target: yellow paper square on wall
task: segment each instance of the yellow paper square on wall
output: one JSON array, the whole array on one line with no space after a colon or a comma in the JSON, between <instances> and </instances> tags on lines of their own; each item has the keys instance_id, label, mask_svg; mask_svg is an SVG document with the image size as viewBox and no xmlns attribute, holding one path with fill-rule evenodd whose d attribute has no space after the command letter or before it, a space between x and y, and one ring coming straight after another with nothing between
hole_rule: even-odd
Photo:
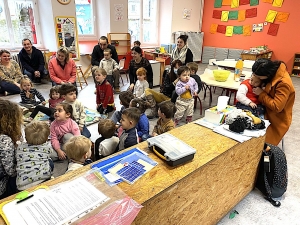
<instances>
[{"instance_id":1,"label":"yellow paper square on wall","mask_svg":"<svg viewBox=\"0 0 300 225\"><path fill-rule=\"evenodd\" d=\"M283 1L284 0L274 0L272 6L277 7L282 7Z\"/></svg>"},{"instance_id":2,"label":"yellow paper square on wall","mask_svg":"<svg viewBox=\"0 0 300 225\"><path fill-rule=\"evenodd\" d=\"M238 8L239 6L239 0L232 0L231 3L231 8Z\"/></svg>"},{"instance_id":3,"label":"yellow paper square on wall","mask_svg":"<svg viewBox=\"0 0 300 225\"><path fill-rule=\"evenodd\" d=\"M225 22L229 20L228 19L229 11L222 11L221 20L221 21Z\"/></svg>"},{"instance_id":4,"label":"yellow paper square on wall","mask_svg":"<svg viewBox=\"0 0 300 225\"><path fill-rule=\"evenodd\" d=\"M271 10L269 10L265 20L266 22L273 23L276 17L277 13L277 11Z\"/></svg>"},{"instance_id":5,"label":"yellow paper square on wall","mask_svg":"<svg viewBox=\"0 0 300 225\"><path fill-rule=\"evenodd\" d=\"M226 31L225 36L232 36L233 34L233 26L226 26Z\"/></svg>"}]
</instances>

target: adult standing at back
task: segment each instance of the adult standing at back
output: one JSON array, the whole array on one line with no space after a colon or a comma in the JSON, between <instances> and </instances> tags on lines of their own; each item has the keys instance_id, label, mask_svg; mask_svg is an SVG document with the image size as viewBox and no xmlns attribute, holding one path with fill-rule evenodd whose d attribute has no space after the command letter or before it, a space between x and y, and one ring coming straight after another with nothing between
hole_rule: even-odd
<instances>
[{"instance_id":1,"label":"adult standing at back","mask_svg":"<svg viewBox=\"0 0 300 225\"><path fill-rule=\"evenodd\" d=\"M269 59L261 58L254 63L252 67L253 75L261 79L264 84L264 88L259 87L253 88L253 92L259 96L258 99L266 108L265 115L265 119L268 119L271 123L266 132L266 142L276 146L281 141L285 134L288 130L291 124L292 120L292 109L294 104L295 98L295 90L292 81L284 63L280 61L272 61Z\"/></svg>"},{"instance_id":2,"label":"adult standing at back","mask_svg":"<svg viewBox=\"0 0 300 225\"><path fill-rule=\"evenodd\" d=\"M111 50L111 58L115 60L118 64L119 63L118 56L116 49L116 48L108 43L108 40L106 36L101 36L98 44L94 46L91 58L91 62L92 66L98 66L99 68L100 62L104 57L104 50L108 48ZM119 82L120 74L118 69L117 71L113 72L113 76L115 89L119 89ZM93 73L93 77L95 84L97 83Z\"/></svg>"},{"instance_id":3,"label":"adult standing at back","mask_svg":"<svg viewBox=\"0 0 300 225\"><path fill-rule=\"evenodd\" d=\"M150 63L146 58L142 57L142 50L140 47L136 46L131 49L133 58L130 62L129 68L130 88L132 91L137 80L137 76L136 71L140 68L142 67L146 69L147 73L146 72L146 77L149 84L149 88L152 88L153 86L153 72L152 67Z\"/></svg>"},{"instance_id":4,"label":"adult standing at back","mask_svg":"<svg viewBox=\"0 0 300 225\"><path fill-rule=\"evenodd\" d=\"M177 46L172 51L171 57L172 61L175 60L179 60L181 61L183 65L185 65L190 62L193 62L193 55L192 51L188 48L187 43L188 35L180 35L177 39Z\"/></svg>"},{"instance_id":5,"label":"adult standing at back","mask_svg":"<svg viewBox=\"0 0 300 225\"><path fill-rule=\"evenodd\" d=\"M69 50L65 47L60 47L57 52L55 57L54 57L49 61L49 65L48 67L50 75L50 77L52 81L52 86L61 85L67 83L74 84L72 85L76 86L76 65L74 61L70 56Z\"/></svg>"},{"instance_id":6,"label":"adult standing at back","mask_svg":"<svg viewBox=\"0 0 300 225\"><path fill-rule=\"evenodd\" d=\"M31 41L27 38L22 40L22 43L23 47L19 53L19 58L23 68L25 76L26 74L30 79L32 81L35 83L41 83L43 78L45 77L45 65L43 53L40 50L33 46ZM43 82L44 84L44 79Z\"/></svg>"}]
</instances>

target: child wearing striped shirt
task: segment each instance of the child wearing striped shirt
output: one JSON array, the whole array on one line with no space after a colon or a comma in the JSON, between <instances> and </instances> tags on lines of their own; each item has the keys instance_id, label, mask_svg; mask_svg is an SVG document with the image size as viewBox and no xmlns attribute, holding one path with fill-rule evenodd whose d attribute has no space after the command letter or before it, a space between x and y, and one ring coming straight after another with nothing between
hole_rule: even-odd
<instances>
[{"instance_id":1,"label":"child wearing striped shirt","mask_svg":"<svg viewBox=\"0 0 300 225\"><path fill-rule=\"evenodd\" d=\"M43 97L41 93L34 88L32 83L30 79L26 76L25 76L21 79L20 84L21 93L20 91L21 100L20 105L27 107L30 107L35 106L41 103L44 105L46 104L45 98ZM40 101L37 101L36 98L37 97Z\"/></svg>"}]
</instances>

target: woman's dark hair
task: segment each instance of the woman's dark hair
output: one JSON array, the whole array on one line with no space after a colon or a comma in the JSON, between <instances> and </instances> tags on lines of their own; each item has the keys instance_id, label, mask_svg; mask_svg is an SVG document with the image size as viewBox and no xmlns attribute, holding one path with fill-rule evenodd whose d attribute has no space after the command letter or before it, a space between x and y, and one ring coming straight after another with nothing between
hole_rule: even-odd
<instances>
[{"instance_id":1,"label":"woman's dark hair","mask_svg":"<svg viewBox=\"0 0 300 225\"><path fill-rule=\"evenodd\" d=\"M67 103L59 103L55 106L62 106L65 112L70 114L70 118L73 120L75 120L73 116L73 109L72 105L71 105Z\"/></svg>"},{"instance_id":2,"label":"woman's dark hair","mask_svg":"<svg viewBox=\"0 0 300 225\"><path fill-rule=\"evenodd\" d=\"M278 69L281 63L284 63L281 61L273 61L269 59L263 58L259 58L261 59L256 60L252 67L252 72L257 76L265 76L269 77L265 80L264 79L264 83L269 83L273 78L275 76Z\"/></svg>"},{"instance_id":3,"label":"woman's dark hair","mask_svg":"<svg viewBox=\"0 0 300 225\"><path fill-rule=\"evenodd\" d=\"M181 35L176 39L181 39L185 42L183 43L186 44L188 37L188 35Z\"/></svg>"},{"instance_id":4,"label":"woman's dark hair","mask_svg":"<svg viewBox=\"0 0 300 225\"><path fill-rule=\"evenodd\" d=\"M179 67L183 65L181 61L182 60L180 60L176 59L178 60L173 60L171 64L171 69L169 75L170 81L173 82L177 79L177 74L174 73L174 69L177 64L179 65Z\"/></svg>"},{"instance_id":5,"label":"woman's dark hair","mask_svg":"<svg viewBox=\"0 0 300 225\"><path fill-rule=\"evenodd\" d=\"M131 51L135 51L136 52L142 56L142 49L138 46L136 46L132 48Z\"/></svg>"},{"instance_id":6,"label":"woman's dark hair","mask_svg":"<svg viewBox=\"0 0 300 225\"><path fill-rule=\"evenodd\" d=\"M190 70L187 66L182 66L180 67L179 68L177 74L178 78L183 72L187 71L191 71Z\"/></svg>"}]
</instances>

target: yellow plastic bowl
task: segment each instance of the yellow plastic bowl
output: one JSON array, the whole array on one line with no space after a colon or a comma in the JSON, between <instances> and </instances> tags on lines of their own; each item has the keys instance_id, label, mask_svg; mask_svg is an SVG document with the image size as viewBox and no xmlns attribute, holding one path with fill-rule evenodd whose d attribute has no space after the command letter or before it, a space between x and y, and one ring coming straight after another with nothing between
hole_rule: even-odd
<instances>
[{"instance_id":1,"label":"yellow plastic bowl","mask_svg":"<svg viewBox=\"0 0 300 225\"><path fill-rule=\"evenodd\" d=\"M230 71L226 70L213 70L214 77L216 81L223 82L225 82L228 78L230 74Z\"/></svg>"}]
</instances>

